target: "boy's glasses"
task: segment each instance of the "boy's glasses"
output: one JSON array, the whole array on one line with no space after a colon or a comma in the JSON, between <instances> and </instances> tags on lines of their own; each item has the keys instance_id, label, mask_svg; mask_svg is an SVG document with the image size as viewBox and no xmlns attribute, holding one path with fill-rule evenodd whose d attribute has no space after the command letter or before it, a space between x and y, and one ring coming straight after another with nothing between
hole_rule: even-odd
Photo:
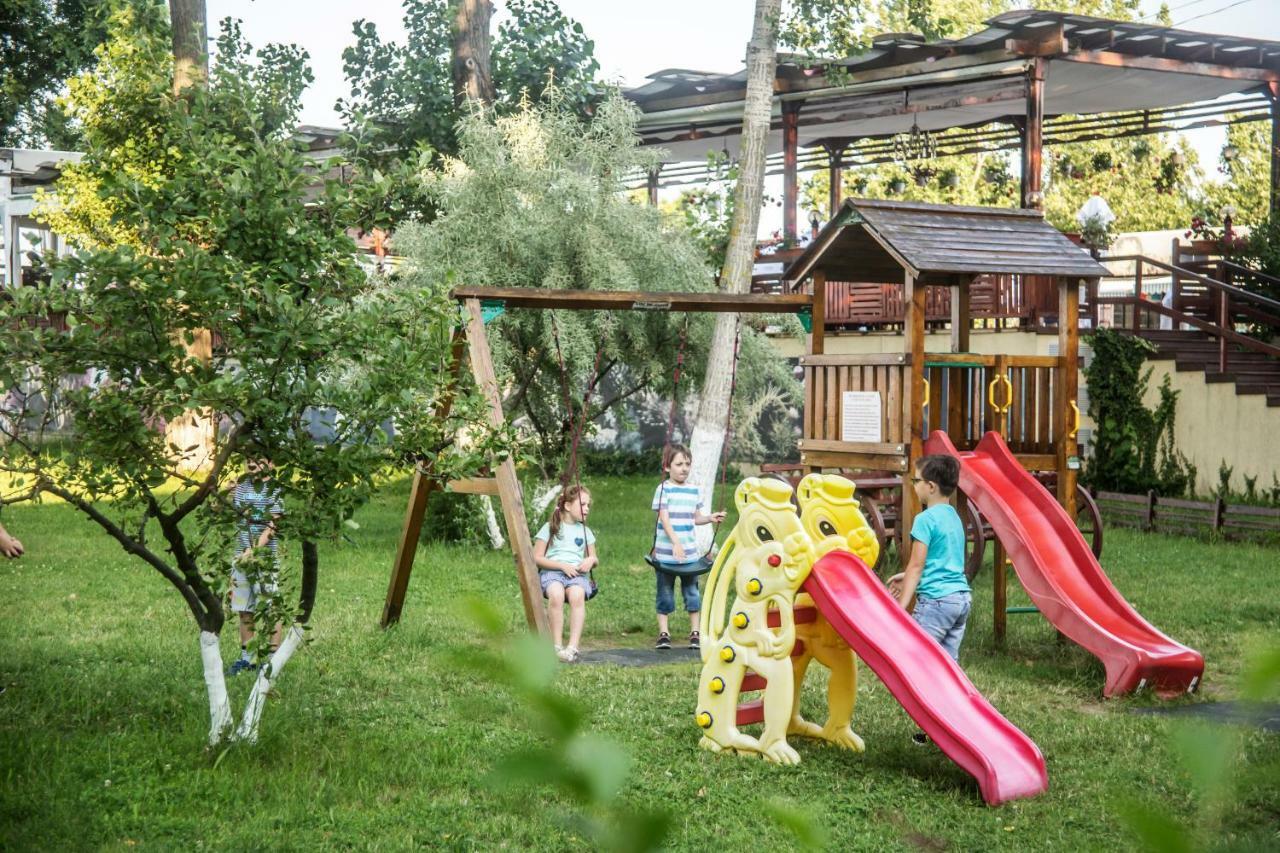
<instances>
[{"instance_id":1,"label":"boy's glasses","mask_svg":"<svg viewBox=\"0 0 1280 853\"><path fill-rule=\"evenodd\" d=\"M916 483L925 482L924 478L918 477L912 477L911 480L912 484Z\"/></svg>"}]
</instances>

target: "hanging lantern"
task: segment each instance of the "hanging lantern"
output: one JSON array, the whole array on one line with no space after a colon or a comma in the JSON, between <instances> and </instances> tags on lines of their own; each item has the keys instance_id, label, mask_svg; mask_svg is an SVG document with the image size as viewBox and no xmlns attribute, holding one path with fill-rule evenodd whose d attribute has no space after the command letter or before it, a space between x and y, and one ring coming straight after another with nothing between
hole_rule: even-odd
<instances>
[{"instance_id":1,"label":"hanging lantern","mask_svg":"<svg viewBox=\"0 0 1280 853\"><path fill-rule=\"evenodd\" d=\"M937 156L937 145L935 137L927 131L922 131L918 126L917 118L913 116L913 125L909 132L897 134L893 138L893 154L895 161L903 165L917 161L930 160Z\"/></svg>"}]
</instances>

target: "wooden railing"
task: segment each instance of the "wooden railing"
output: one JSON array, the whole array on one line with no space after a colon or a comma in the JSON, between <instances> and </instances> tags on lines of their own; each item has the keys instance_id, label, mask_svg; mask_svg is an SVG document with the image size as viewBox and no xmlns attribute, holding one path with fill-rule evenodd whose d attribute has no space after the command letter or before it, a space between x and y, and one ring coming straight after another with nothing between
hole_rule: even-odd
<instances>
[{"instance_id":1,"label":"wooden railing","mask_svg":"<svg viewBox=\"0 0 1280 853\"><path fill-rule=\"evenodd\" d=\"M1134 264L1132 296L1090 298L1096 305L1111 305L1122 309L1124 326L1136 333L1159 325L1158 317L1168 317L1175 329L1182 323L1201 331L1216 339L1218 346L1218 370L1226 373L1230 360L1230 344L1280 359L1280 347L1238 331L1238 326L1253 323L1267 325L1280 330L1280 302L1239 288L1181 266L1161 262L1142 255L1124 255L1102 258L1103 263L1130 262ZM1174 301L1182 309L1167 307L1142 296L1143 277L1148 266L1171 274L1175 286L1189 281L1206 294L1203 298L1174 295Z\"/></svg>"},{"instance_id":2,"label":"wooden railing","mask_svg":"<svg viewBox=\"0 0 1280 853\"><path fill-rule=\"evenodd\" d=\"M1001 433L1012 451L1019 456L1039 456L1036 464L1048 469L1059 438L1057 420L1059 391L1055 377L1062 360L1054 356L985 355L961 353L927 353L925 364L926 390L925 431L945 430L959 449L969 449L975 446L985 432L995 430Z\"/></svg>"},{"instance_id":3,"label":"wooden railing","mask_svg":"<svg viewBox=\"0 0 1280 853\"><path fill-rule=\"evenodd\" d=\"M1060 434L1057 420L1061 396L1056 379L1062 360L1053 356L984 355L965 353L925 353L924 375L926 379L924 421L926 434L936 429L945 430L959 449L973 448L986 431L998 430L1027 467L1036 470L1051 468ZM804 450L893 456L902 454L911 434L903 404L910 378L910 357L904 354L847 355L803 355L806 395L802 432ZM880 444L843 442L842 404L845 391L880 391L882 416Z\"/></svg>"},{"instance_id":4,"label":"wooden railing","mask_svg":"<svg viewBox=\"0 0 1280 853\"><path fill-rule=\"evenodd\" d=\"M1002 325L1042 322L1049 317L1056 317L1057 303L1056 289L1040 280L1046 277L1003 275L980 276L970 285L970 315L975 322L996 321ZM831 328L900 328L905 318L902 284L867 283L828 281L826 285L826 327ZM926 322L940 325L950 322L952 288L930 285L926 290ZM753 293L782 293L787 285L781 279L780 272L753 276Z\"/></svg>"}]
</instances>

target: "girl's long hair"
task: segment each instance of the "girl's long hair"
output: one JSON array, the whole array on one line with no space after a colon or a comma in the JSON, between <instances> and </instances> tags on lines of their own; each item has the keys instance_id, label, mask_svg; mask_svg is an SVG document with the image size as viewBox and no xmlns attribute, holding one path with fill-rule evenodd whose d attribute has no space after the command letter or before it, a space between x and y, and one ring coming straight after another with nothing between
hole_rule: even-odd
<instances>
[{"instance_id":1,"label":"girl's long hair","mask_svg":"<svg viewBox=\"0 0 1280 853\"><path fill-rule=\"evenodd\" d=\"M573 484L562 489L549 522L550 535L552 539L558 536L563 518L572 503L578 501L583 494L589 495L589 490L579 484Z\"/></svg>"}]
</instances>

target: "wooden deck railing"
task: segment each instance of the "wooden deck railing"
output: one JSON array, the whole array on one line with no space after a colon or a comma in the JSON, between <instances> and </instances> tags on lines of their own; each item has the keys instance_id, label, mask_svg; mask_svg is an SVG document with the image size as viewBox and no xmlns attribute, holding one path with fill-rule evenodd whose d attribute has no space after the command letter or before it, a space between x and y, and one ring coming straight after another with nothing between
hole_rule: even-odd
<instances>
[{"instance_id":1,"label":"wooden deck railing","mask_svg":"<svg viewBox=\"0 0 1280 853\"><path fill-rule=\"evenodd\" d=\"M1168 317L1174 329L1184 323L1216 339L1218 346L1218 371L1226 372L1229 365L1232 345L1280 359L1280 347L1238 329L1252 324L1280 330L1280 302L1226 283L1182 266L1161 262L1142 255L1121 255L1102 258L1104 264L1127 262L1134 264L1132 296L1096 297L1096 304L1116 306L1121 309L1123 325L1135 333L1159 325L1158 317ZM1169 272L1175 286L1188 287L1188 282L1196 288L1191 296L1184 293L1174 296L1175 307L1167 307L1142 296L1143 278L1148 267Z\"/></svg>"},{"instance_id":2,"label":"wooden deck railing","mask_svg":"<svg viewBox=\"0 0 1280 853\"><path fill-rule=\"evenodd\" d=\"M1050 282L1041 281L1046 277L1009 275L986 275L974 280L970 292L970 314L978 322L996 321L1002 326L1041 323L1057 314L1056 291ZM826 326L831 329L850 328L880 329L901 327L905 317L902 284L827 281L826 286ZM926 287L926 322L933 324L944 324L950 321L951 288L938 286ZM782 293L788 285L776 274L766 274L753 277L753 293Z\"/></svg>"}]
</instances>

